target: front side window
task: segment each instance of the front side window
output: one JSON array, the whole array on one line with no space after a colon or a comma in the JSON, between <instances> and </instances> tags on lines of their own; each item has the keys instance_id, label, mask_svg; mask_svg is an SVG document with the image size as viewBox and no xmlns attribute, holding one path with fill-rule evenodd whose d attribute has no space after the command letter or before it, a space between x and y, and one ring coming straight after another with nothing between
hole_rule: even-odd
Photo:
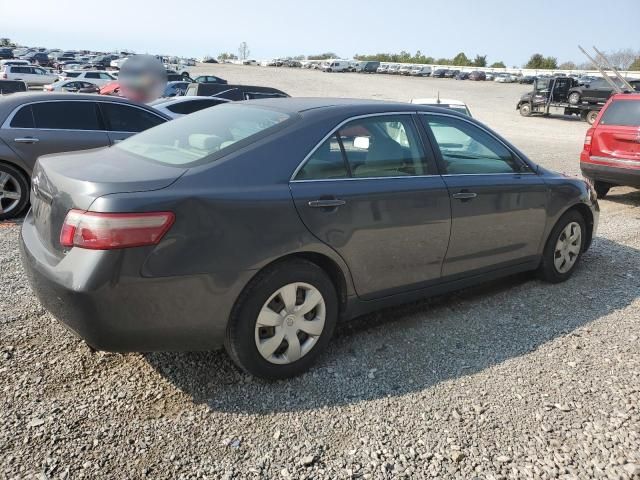
<instances>
[{"instance_id":1,"label":"front side window","mask_svg":"<svg viewBox=\"0 0 640 480\"><path fill-rule=\"evenodd\" d=\"M344 125L328 140L316 149L299 172L295 179L326 179L347 177L360 178L374 178L422 175L426 174L424 156L412 118L408 115L387 115L369 117L352 121Z\"/></svg>"},{"instance_id":2,"label":"front side window","mask_svg":"<svg viewBox=\"0 0 640 480\"><path fill-rule=\"evenodd\" d=\"M258 107L236 104L225 104L209 109L205 109L159 126L141 133L121 142L114 147L164 164L180 166L190 166L216 160L234 148L241 148L280 129L292 117L284 112Z\"/></svg>"},{"instance_id":3,"label":"front side window","mask_svg":"<svg viewBox=\"0 0 640 480\"><path fill-rule=\"evenodd\" d=\"M141 132L165 122L161 117L145 110L135 107L113 103L103 102L100 107L104 115L108 130L119 132Z\"/></svg>"},{"instance_id":4,"label":"front side window","mask_svg":"<svg viewBox=\"0 0 640 480\"><path fill-rule=\"evenodd\" d=\"M601 118L599 124L603 125L626 126L640 127L640 101L630 100L618 100L612 102L603 113Z\"/></svg>"},{"instance_id":5,"label":"front side window","mask_svg":"<svg viewBox=\"0 0 640 480\"><path fill-rule=\"evenodd\" d=\"M527 168L499 141L491 135L471 123L457 118L435 115L423 115L426 119L442 157L444 174L454 175L459 174L480 174L519 173Z\"/></svg>"},{"instance_id":6,"label":"front side window","mask_svg":"<svg viewBox=\"0 0 640 480\"><path fill-rule=\"evenodd\" d=\"M45 102L33 104L32 106L35 123L35 127L45 129L76 130L101 130L95 103L88 101L59 101L57 102Z\"/></svg>"}]
</instances>

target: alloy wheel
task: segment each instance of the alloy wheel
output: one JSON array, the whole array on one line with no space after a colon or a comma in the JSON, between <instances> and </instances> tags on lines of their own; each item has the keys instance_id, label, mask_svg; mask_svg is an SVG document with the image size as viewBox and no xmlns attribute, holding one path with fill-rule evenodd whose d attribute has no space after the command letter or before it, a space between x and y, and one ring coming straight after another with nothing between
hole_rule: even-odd
<instances>
[{"instance_id":1,"label":"alloy wheel","mask_svg":"<svg viewBox=\"0 0 640 480\"><path fill-rule=\"evenodd\" d=\"M320 291L310 284L298 282L285 285L272 294L264 304L258 315L255 328L255 344L261 356L270 363L279 364L287 364L295 362L308 353L318 341L324 330L326 314L326 308L325 301Z\"/></svg>"},{"instance_id":2,"label":"alloy wheel","mask_svg":"<svg viewBox=\"0 0 640 480\"><path fill-rule=\"evenodd\" d=\"M20 203L22 196L22 189L17 179L7 172L0 172L0 213L9 213L16 209Z\"/></svg>"},{"instance_id":3,"label":"alloy wheel","mask_svg":"<svg viewBox=\"0 0 640 480\"><path fill-rule=\"evenodd\" d=\"M576 222L570 222L565 227L558 238L554 252L554 264L557 271L562 274L567 273L574 265L580 253L581 245L581 226Z\"/></svg>"}]
</instances>

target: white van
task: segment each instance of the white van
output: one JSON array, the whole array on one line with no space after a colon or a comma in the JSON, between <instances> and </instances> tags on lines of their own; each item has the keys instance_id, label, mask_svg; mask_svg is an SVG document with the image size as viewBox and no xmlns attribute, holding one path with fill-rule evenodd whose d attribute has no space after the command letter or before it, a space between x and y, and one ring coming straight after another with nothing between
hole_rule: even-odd
<instances>
[{"instance_id":1,"label":"white van","mask_svg":"<svg viewBox=\"0 0 640 480\"><path fill-rule=\"evenodd\" d=\"M351 62L344 60L331 60L322 65L322 70L326 72L344 72L349 70Z\"/></svg>"},{"instance_id":2,"label":"white van","mask_svg":"<svg viewBox=\"0 0 640 480\"><path fill-rule=\"evenodd\" d=\"M429 66L423 66L417 65L413 67L409 73L412 76L430 76L432 72L432 68Z\"/></svg>"}]
</instances>

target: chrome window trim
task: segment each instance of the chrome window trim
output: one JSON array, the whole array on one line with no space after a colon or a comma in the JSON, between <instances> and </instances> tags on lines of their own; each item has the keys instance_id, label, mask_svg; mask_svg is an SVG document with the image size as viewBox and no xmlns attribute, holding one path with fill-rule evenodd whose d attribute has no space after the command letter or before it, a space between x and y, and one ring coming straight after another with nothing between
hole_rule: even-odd
<instances>
[{"instance_id":1,"label":"chrome window trim","mask_svg":"<svg viewBox=\"0 0 640 480\"><path fill-rule=\"evenodd\" d=\"M17 112L22 108L31 105L42 103L67 102L89 102L111 104L119 104L138 109L151 114L161 119L165 122L169 121L171 119L167 119L153 111L141 107L137 105L123 102L112 102L102 99L75 99L38 100L24 103L14 108L14 109L9 115L0 127L0 129L12 130L16 129L25 130L50 131L101 132L112 133L140 133L138 132L127 132L106 130L84 129L65 129L43 128L39 128L11 127L10 124Z\"/></svg>"},{"instance_id":2,"label":"chrome window trim","mask_svg":"<svg viewBox=\"0 0 640 480\"><path fill-rule=\"evenodd\" d=\"M442 174L442 176L476 175L519 175L532 174L537 175L532 166L511 148L507 145L493 133L483 126L472 121L466 118L455 115L452 115L448 113L432 112L418 112L419 115L443 116L458 119L478 128L487 134L500 144L522 163L531 171L527 172L514 172L504 173L482 174Z\"/></svg>"},{"instance_id":3,"label":"chrome window trim","mask_svg":"<svg viewBox=\"0 0 640 480\"><path fill-rule=\"evenodd\" d=\"M390 112L382 112L353 116L342 121L318 142L299 164L289 179L289 183L324 181L349 180L389 179L398 178L434 177L438 175L414 175L386 177L352 177L332 179L304 179L296 180L295 178L313 154L320 148L322 144L339 130L345 124L355 120L374 117L396 115L415 115L417 111L404 111L400 112L396 111ZM421 148L425 149L422 145ZM419 137L419 132L417 132Z\"/></svg>"}]
</instances>

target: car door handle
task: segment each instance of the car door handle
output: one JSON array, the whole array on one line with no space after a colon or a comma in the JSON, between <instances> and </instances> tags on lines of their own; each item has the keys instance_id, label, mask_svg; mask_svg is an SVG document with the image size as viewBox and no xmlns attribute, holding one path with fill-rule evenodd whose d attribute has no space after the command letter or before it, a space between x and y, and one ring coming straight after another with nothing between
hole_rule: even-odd
<instances>
[{"instance_id":1,"label":"car door handle","mask_svg":"<svg viewBox=\"0 0 640 480\"><path fill-rule=\"evenodd\" d=\"M15 138L14 141L16 143L22 143L29 144L36 143L40 140L38 138L30 137L18 137L20 138Z\"/></svg>"},{"instance_id":2,"label":"car door handle","mask_svg":"<svg viewBox=\"0 0 640 480\"><path fill-rule=\"evenodd\" d=\"M314 200L308 202L309 207L316 208L335 208L346 204L346 201L338 199L321 199L319 200Z\"/></svg>"},{"instance_id":3,"label":"car door handle","mask_svg":"<svg viewBox=\"0 0 640 480\"><path fill-rule=\"evenodd\" d=\"M452 195L453 199L465 200L469 200L477 197L477 194L472 192L465 191L461 191Z\"/></svg>"}]
</instances>

